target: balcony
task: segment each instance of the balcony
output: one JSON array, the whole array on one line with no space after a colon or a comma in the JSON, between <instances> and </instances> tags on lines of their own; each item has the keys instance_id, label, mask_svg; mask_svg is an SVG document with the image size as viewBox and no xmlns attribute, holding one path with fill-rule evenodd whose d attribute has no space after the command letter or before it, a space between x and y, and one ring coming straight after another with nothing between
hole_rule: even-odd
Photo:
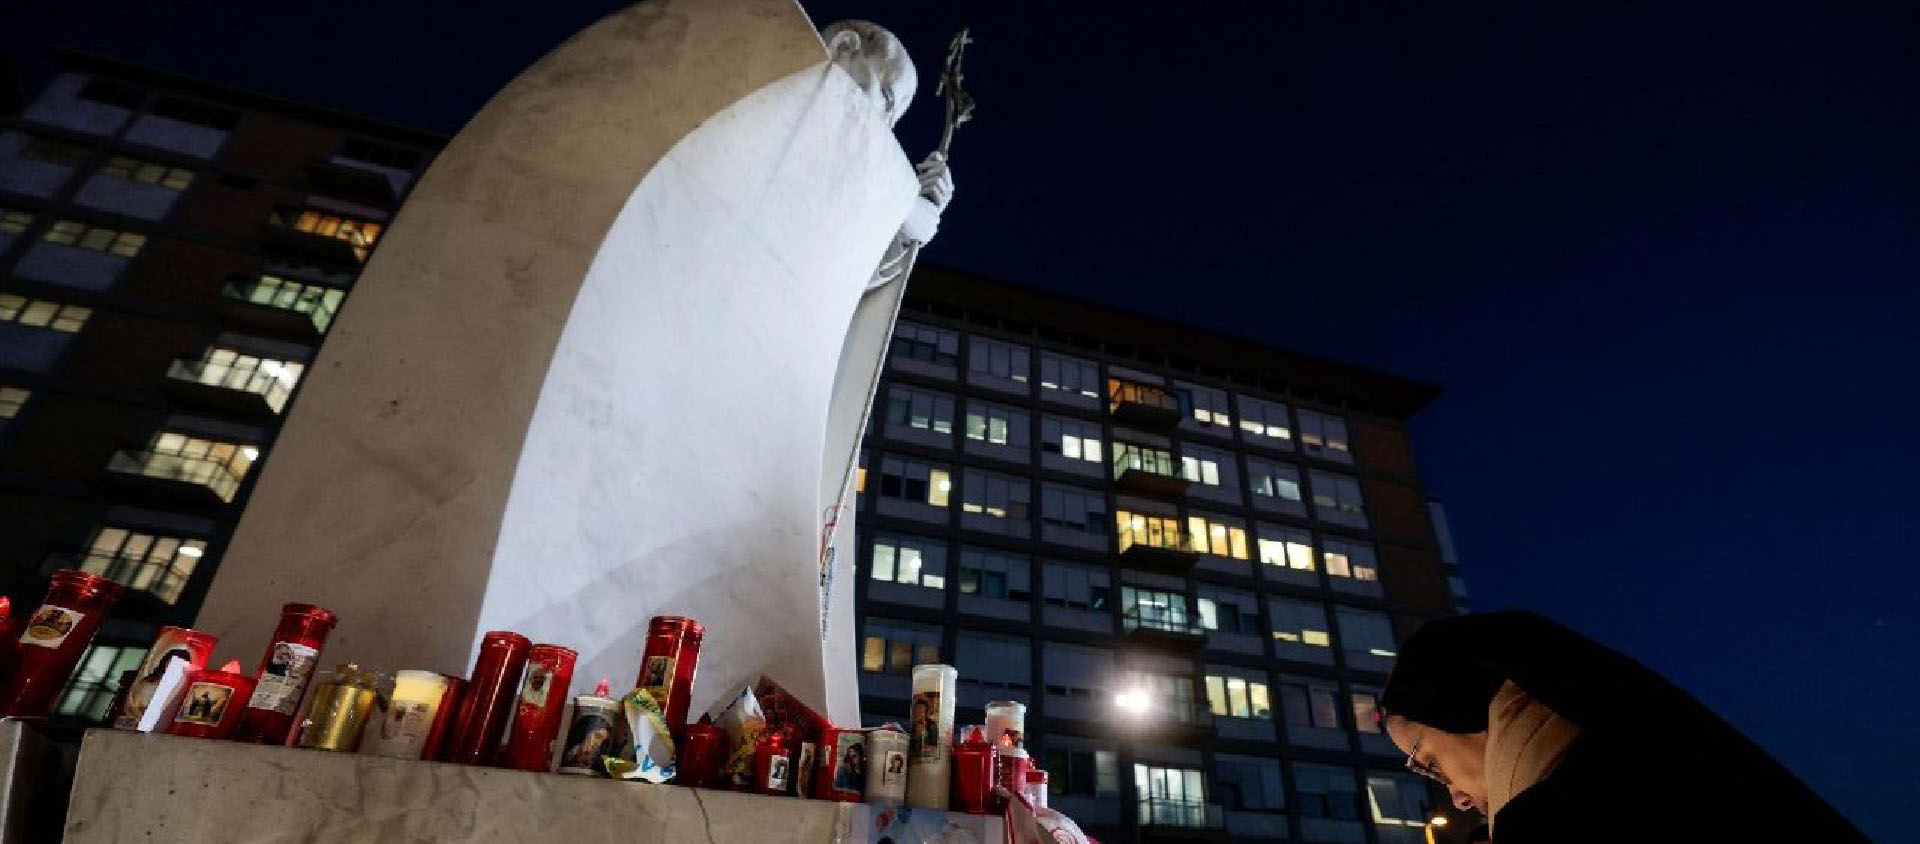
<instances>
[{"instance_id":1,"label":"balcony","mask_svg":"<svg viewBox=\"0 0 1920 844\"><path fill-rule=\"evenodd\" d=\"M285 408L298 377L276 362L268 361L257 367L238 367L197 360L177 359L168 368L165 386L170 395L184 402L255 418L278 416Z\"/></svg>"},{"instance_id":2,"label":"balcony","mask_svg":"<svg viewBox=\"0 0 1920 844\"><path fill-rule=\"evenodd\" d=\"M1183 417L1178 400L1166 391L1156 387L1115 379L1108 379L1108 401L1110 413L1116 420L1156 430L1166 430L1176 427Z\"/></svg>"},{"instance_id":3,"label":"balcony","mask_svg":"<svg viewBox=\"0 0 1920 844\"><path fill-rule=\"evenodd\" d=\"M1191 482L1180 474L1169 453L1155 449L1146 449L1122 443L1116 445L1112 469L1116 487L1124 491L1166 498L1177 498L1185 494Z\"/></svg>"},{"instance_id":4,"label":"balcony","mask_svg":"<svg viewBox=\"0 0 1920 844\"><path fill-rule=\"evenodd\" d=\"M269 244L287 252L330 265L356 267L365 261L380 233L382 226L378 223L351 219L309 209L281 208L270 213L265 232Z\"/></svg>"},{"instance_id":5,"label":"balcony","mask_svg":"<svg viewBox=\"0 0 1920 844\"><path fill-rule=\"evenodd\" d=\"M397 198L392 180L382 173L341 163L325 158L316 157L307 163L305 170L308 187L314 192L336 196L350 200L384 206L393 204Z\"/></svg>"},{"instance_id":6,"label":"balcony","mask_svg":"<svg viewBox=\"0 0 1920 844\"><path fill-rule=\"evenodd\" d=\"M1194 840L1222 837L1226 831L1224 817L1220 804L1206 802L1147 797L1138 800L1139 826L1143 835L1160 839Z\"/></svg>"},{"instance_id":7,"label":"balcony","mask_svg":"<svg viewBox=\"0 0 1920 844\"><path fill-rule=\"evenodd\" d=\"M122 450L113 456L107 468L111 479L129 489L168 503L200 508L222 507L232 502L242 479L225 464L215 460L146 451Z\"/></svg>"},{"instance_id":8,"label":"balcony","mask_svg":"<svg viewBox=\"0 0 1920 844\"><path fill-rule=\"evenodd\" d=\"M1165 645L1184 650L1199 650L1205 647L1208 633L1198 620L1184 613L1157 608L1134 607L1123 614L1123 634L1130 640L1144 643Z\"/></svg>"},{"instance_id":9,"label":"balcony","mask_svg":"<svg viewBox=\"0 0 1920 844\"><path fill-rule=\"evenodd\" d=\"M310 343L317 343L329 328L345 295L345 290L314 285L308 285L268 276L260 279L238 278L224 286L215 304L219 313L231 321Z\"/></svg>"}]
</instances>

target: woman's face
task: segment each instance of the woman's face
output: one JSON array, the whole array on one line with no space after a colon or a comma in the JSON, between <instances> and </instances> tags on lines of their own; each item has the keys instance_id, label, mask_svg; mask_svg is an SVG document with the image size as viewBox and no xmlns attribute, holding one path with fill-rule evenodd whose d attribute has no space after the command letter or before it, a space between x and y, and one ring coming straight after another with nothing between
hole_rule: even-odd
<instances>
[{"instance_id":1,"label":"woman's face","mask_svg":"<svg viewBox=\"0 0 1920 844\"><path fill-rule=\"evenodd\" d=\"M1389 715L1386 720L1386 728L1391 739L1417 766L1433 773L1448 789L1454 805L1461 810L1476 809L1486 813L1487 791L1485 769L1487 733L1459 734L1445 732L1405 718Z\"/></svg>"}]
</instances>

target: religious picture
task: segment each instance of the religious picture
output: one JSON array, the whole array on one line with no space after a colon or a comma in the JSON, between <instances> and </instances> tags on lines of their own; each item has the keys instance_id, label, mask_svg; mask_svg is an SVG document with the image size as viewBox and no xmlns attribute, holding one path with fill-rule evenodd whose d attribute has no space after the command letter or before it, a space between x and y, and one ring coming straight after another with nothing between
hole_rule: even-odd
<instances>
[{"instance_id":1,"label":"religious picture","mask_svg":"<svg viewBox=\"0 0 1920 844\"><path fill-rule=\"evenodd\" d=\"M835 774L833 787L840 790L859 791L863 789L866 781L865 772L866 753L864 745L864 737L856 733L850 733L839 736L839 759Z\"/></svg>"},{"instance_id":2,"label":"religious picture","mask_svg":"<svg viewBox=\"0 0 1920 844\"><path fill-rule=\"evenodd\" d=\"M208 726L217 726L226 710L232 694L230 687L213 683L192 683L176 716L178 722Z\"/></svg>"},{"instance_id":3,"label":"religious picture","mask_svg":"<svg viewBox=\"0 0 1920 844\"><path fill-rule=\"evenodd\" d=\"M252 708L263 709L291 715L296 711L308 677L316 664L319 650L293 642L276 642L271 648L267 662L248 704Z\"/></svg>"},{"instance_id":4,"label":"religious picture","mask_svg":"<svg viewBox=\"0 0 1920 844\"><path fill-rule=\"evenodd\" d=\"M187 647L174 647L169 649L157 659L148 659L149 670L139 677L136 683L129 692L123 711L131 716L143 712L157 690L158 684L164 676L168 664L175 659L185 660L191 665L192 653Z\"/></svg>"},{"instance_id":5,"label":"religious picture","mask_svg":"<svg viewBox=\"0 0 1920 844\"><path fill-rule=\"evenodd\" d=\"M811 742L802 742L800 752L796 763L798 768L794 792L797 796L810 797L811 793L815 763L816 745Z\"/></svg>"},{"instance_id":6,"label":"religious picture","mask_svg":"<svg viewBox=\"0 0 1920 844\"><path fill-rule=\"evenodd\" d=\"M537 707L545 707L553 679L553 671L551 667L543 664L534 663L529 665L521 696L523 703Z\"/></svg>"},{"instance_id":7,"label":"religious picture","mask_svg":"<svg viewBox=\"0 0 1920 844\"><path fill-rule=\"evenodd\" d=\"M784 756L775 756L770 761L768 776L765 786L768 790L776 790L783 791L787 789L790 759Z\"/></svg>"},{"instance_id":8,"label":"religious picture","mask_svg":"<svg viewBox=\"0 0 1920 844\"><path fill-rule=\"evenodd\" d=\"M81 618L81 614L71 609L50 605L39 608L31 617L21 639L21 643L51 648L57 647L67 639Z\"/></svg>"},{"instance_id":9,"label":"religious picture","mask_svg":"<svg viewBox=\"0 0 1920 844\"><path fill-rule=\"evenodd\" d=\"M883 771L883 783L890 787L896 784L904 783L905 775L906 754L896 751L887 751L886 756L885 767Z\"/></svg>"},{"instance_id":10,"label":"religious picture","mask_svg":"<svg viewBox=\"0 0 1920 844\"><path fill-rule=\"evenodd\" d=\"M656 702L664 705L664 696L673 673L674 658L664 656L646 657L640 686L653 691Z\"/></svg>"},{"instance_id":11,"label":"religious picture","mask_svg":"<svg viewBox=\"0 0 1920 844\"><path fill-rule=\"evenodd\" d=\"M939 761L942 757L939 717L940 709L940 692L936 690L915 692L913 697L910 735L913 752L921 761Z\"/></svg>"},{"instance_id":12,"label":"religious picture","mask_svg":"<svg viewBox=\"0 0 1920 844\"><path fill-rule=\"evenodd\" d=\"M614 726L607 718L593 712L576 717L572 725L560 762L560 768L599 770L602 757L608 755L620 755L613 752Z\"/></svg>"}]
</instances>

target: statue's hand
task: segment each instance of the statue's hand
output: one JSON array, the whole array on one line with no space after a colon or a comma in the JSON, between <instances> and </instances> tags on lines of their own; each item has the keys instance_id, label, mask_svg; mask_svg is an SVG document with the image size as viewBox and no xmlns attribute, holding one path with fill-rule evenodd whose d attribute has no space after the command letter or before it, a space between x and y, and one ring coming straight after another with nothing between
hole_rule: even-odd
<instances>
[{"instance_id":1,"label":"statue's hand","mask_svg":"<svg viewBox=\"0 0 1920 844\"><path fill-rule=\"evenodd\" d=\"M936 150L916 167L921 191L902 226L902 235L905 239L919 243L929 242L937 232L941 215L952 197L953 183L944 155Z\"/></svg>"}]
</instances>

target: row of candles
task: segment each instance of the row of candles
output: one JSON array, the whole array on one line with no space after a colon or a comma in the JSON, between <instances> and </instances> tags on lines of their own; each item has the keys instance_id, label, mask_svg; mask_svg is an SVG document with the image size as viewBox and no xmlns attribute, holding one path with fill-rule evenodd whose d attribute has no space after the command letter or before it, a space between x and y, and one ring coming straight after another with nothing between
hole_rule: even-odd
<instances>
[{"instance_id":1,"label":"row of candles","mask_svg":"<svg viewBox=\"0 0 1920 844\"><path fill-rule=\"evenodd\" d=\"M765 678L719 713L689 724L688 712L705 629L694 619L666 616L651 619L634 694L613 698L607 681L573 702L571 719L564 718L577 653L509 631L487 632L469 678L411 669L387 674L344 663L316 684L312 682L327 637L338 621L332 612L310 604L288 603L254 674L244 673L237 661L209 668L217 637L200 631L165 627L140 668L125 677L111 708L117 728L539 771L614 777L613 760L637 761L633 701L649 700L669 733L667 779L682 785L980 813L999 810L1011 793L1045 806L1047 774L1033 767L1025 749L1025 705L1011 700L987 704L986 721L955 740L955 668L943 664L913 667L911 722L868 729L836 727ZM0 597L0 716L44 717L122 589L107 578L79 571L55 572L46 601L17 633ZM564 719L571 725L555 759Z\"/></svg>"}]
</instances>

